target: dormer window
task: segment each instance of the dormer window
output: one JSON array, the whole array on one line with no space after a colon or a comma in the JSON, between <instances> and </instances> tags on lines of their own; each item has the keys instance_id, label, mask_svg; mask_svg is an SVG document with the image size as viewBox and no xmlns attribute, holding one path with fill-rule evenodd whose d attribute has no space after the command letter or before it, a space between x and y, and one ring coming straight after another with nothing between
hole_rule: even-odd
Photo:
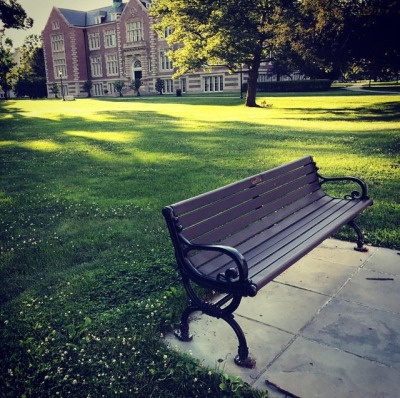
<instances>
[{"instance_id":1,"label":"dormer window","mask_svg":"<svg viewBox=\"0 0 400 398\"><path fill-rule=\"evenodd\" d=\"M102 11L100 11L99 14L94 17L95 19L95 24L101 24L105 18L106 16L106 12Z\"/></svg>"},{"instance_id":2,"label":"dormer window","mask_svg":"<svg viewBox=\"0 0 400 398\"><path fill-rule=\"evenodd\" d=\"M110 19L111 21L115 21L119 19L121 14L122 13L113 12L115 13L111 13L110 15Z\"/></svg>"}]
</instances>

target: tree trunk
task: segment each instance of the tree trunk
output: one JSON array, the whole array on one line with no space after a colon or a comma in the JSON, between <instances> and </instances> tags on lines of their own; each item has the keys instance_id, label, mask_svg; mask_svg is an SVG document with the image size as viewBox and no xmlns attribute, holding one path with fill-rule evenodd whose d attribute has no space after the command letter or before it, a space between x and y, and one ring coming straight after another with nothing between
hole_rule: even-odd
<instances>
[{"instance_id":1,"label":"tree trunk","mask_svg":"<svg viewBox=\"0 0 400 398\"><path fill-rule=\"evenodd\" d=\"M259 106L256 103L257 83L258 77L260 64L261 54L262 51L260 46L259 54L255 54L253 61L248 67L248 71L247 90L245 106L249 107L255 107Z\"/></svg>"},{"instance_id":2,"label":"tree trunk","mask_svg":"<svg viewBox=\"0 0 400 398\"><path fill-rule=\"evenodd\" d=\"M257 83L258 75L258 68L256 69L253 68L249 68L247 84L247 89L246 100L245 105L248 107L255 107L257 106L256 101Z\"/></svg>"}]
</instances>

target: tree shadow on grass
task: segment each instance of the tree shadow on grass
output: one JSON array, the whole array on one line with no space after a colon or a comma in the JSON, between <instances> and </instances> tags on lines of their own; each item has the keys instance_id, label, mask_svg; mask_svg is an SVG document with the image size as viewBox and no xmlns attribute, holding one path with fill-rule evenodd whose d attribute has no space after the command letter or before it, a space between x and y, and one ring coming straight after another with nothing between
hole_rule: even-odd
<instances>
[{"instance_id":1,"label":"tree shadow on grass","mask_svg":"<svg viewBox=\"0 0 400 398\"><path fill-rule=\"evenodd\" d=\"M357 140L352 140L341 132L308 132L301 128L287 128L266 123L216 122L211 128L207 120L188 128L182 119L154 111L103 111L104 121L94 122L82 116L54 119L26 117L22 108L9 113L4 112L0 145L2 176L0 230L2 257L5 261L0 271L3 284L0 301L14 297L39 275L43 275L58 266L61 270L71 269L82 264L103 263L109 267L122 261L156 263L173 257L160 210L164 206L201 193L308 154L323 159L327 157L342 157L345 152L357 152L370 156L369 146L383 145L384 139L378 142L372 133L357 133Z\"/></svg>"}]
</instances>

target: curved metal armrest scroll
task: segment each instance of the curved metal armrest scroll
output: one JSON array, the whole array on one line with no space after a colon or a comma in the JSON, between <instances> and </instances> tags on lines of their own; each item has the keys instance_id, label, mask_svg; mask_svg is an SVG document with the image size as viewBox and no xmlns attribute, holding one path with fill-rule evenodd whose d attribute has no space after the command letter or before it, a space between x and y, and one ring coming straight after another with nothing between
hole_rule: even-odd
<instances>
[{"instance_id":1,"label":"curved metal armrest scroll","mask_svg":"<svg viewBox=\"0 0 400 398\"><path fill-rule=\"evenodd\" d=\"M187 246L184 251L185 257L191 251L214 251L228 256L234 261L237 268L238 276L240 281L246 281L248 277L248 268L247 263L245 259L241 253L234 248L229 246L221 245L213 245L193 244L183 238L185 243ZM231 268L226 271L227 281L231 281L230 275L233 276L233 269Z\"/></svg>"},{"instance_id":2,"label":"curved metal armrest scroll","mask_svg":"<svg viewBox=\"0 0 400 398\"><path fill-rule=\"evenodd\" d=\"M221 286L221 283L231 287L226 291L231 291L231 293L238 293L243 296L249 296L254 297L257 293L257 288L248 277L248 266L246 260L240 252L231 246L219 245L193 244L181 235L180 238L186 247L183 251L183 255L188 259L188 253L192 251L213 251L230 257L235 264L236 268L232 267L227 268L224 272L220 273L217 278L209 282L218 290L218 286ZM200 277L204 280L210 279L205 274ZM198 270L192 269L193 272L200 275Z\"/></svg>"},{"instance_id":3,"label":"curved metal armrest scroll","mask_svg":"<svg viewBox=\"0 0 400 398\"><path fill-rule=\"evenodd\" d=\"M345 195L345 199L369 199L367 187L366 183L362 180L360 178L347 176L341 177L325 177L318 174L318 176L320 179L320 183L321 185L327 182L331 182L350 181L355 183L358 184L361 190L361 194L360 192L356 190L352 191L349 195Z\"/></svg>"}]
</instances>

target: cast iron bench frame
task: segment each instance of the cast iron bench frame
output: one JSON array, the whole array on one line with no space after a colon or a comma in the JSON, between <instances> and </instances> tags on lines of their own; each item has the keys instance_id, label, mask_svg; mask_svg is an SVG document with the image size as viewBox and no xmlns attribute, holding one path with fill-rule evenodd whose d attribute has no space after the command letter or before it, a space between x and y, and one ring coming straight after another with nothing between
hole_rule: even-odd
<instances>
[{"instance_id":1,"label":"cast iron bench frame","mask_svg":"<svg viewBox=\"0 0 400 398\"><path fill-rule=\"evenodd\" d=\"M305 255L345 225L352 227L357 235L357 251L367 251L361 230L354 219L373 202L368 196L366 183L355 177L337 177L329 178L321 176L312 157L308 156L292 162L189 199L164 207L163 212L175 251L175 255L185 289L191 304L182 312L180 327L174 334L181 340L190 341L192 337L189 333L189 317L192 312L199 311L211 316L225 320L234 329L239 342L238 353L234 360L239 366L255 367L255 360L250 357L245 335L233 315L243 297L253 297L262 288ZM353 182L359 187L343 198L332 197L321 188L326 182ZM200 299L193 288L192 282L202 287L224 294L220 300L213 303Z\"/></svg>"}]
</instances>

